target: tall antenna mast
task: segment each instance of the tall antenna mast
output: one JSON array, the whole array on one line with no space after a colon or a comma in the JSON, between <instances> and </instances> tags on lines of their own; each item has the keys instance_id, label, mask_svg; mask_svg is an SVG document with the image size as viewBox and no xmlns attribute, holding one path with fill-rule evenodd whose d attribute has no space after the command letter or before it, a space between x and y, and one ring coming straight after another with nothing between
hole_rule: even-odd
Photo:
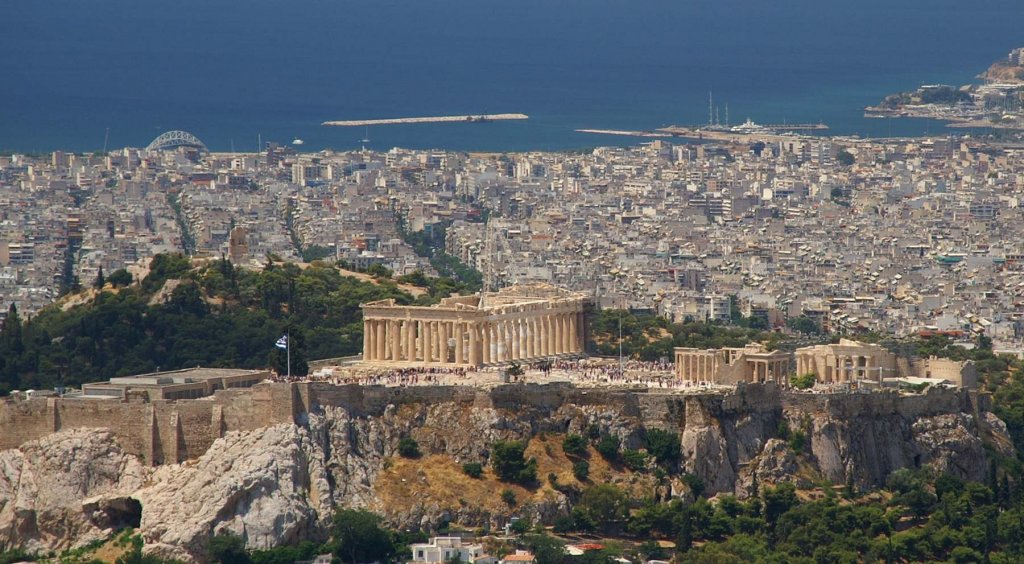
<instances>
[{"instance_id":1,"label":"tall antenna mast","mask_svg":"<svg viewBox=\"0 0 1024 564\"><path fill-rule=\"evenodd\" d=\"M729 111L728 102L725 107L726 112L725 123L726 127L730 126L729 125Z\"/></svg>"},{"instance_id":2,"label":"tall antenna mast","mask_svg":"<svg viewBox=\"0 0 1024 564\"><path fill-rule=\"evenodd\" d=\"M108 126L106 129L104 142L103 149L103 154L106 155L108 146L109 134L110 129Z\"/></svg>"},{"instance_id":3,"label":"tall antenna mast","mask_svg":"<svg viewBox=\"0 0 1024 564\"><path fill-rule=\"evenodd\" d=\"M713 100L712 91L709 91L709 111L708 126L713 125Z\"/></svg>"}]
</instances>

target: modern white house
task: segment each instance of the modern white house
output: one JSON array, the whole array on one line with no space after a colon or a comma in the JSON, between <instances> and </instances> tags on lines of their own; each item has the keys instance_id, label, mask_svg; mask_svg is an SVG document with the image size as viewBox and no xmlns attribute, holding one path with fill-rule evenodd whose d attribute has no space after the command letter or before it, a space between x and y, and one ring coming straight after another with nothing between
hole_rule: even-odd
<instances>
[{"instance_id":1,"label":"modern white house","mask_svg":"<svg viewBox=\"0 0 1024 564\"><path fill-rule=\"evenodd\" d=\"M442 564L455 560L465 564L497 564L498 560L494 557L485 554L482 544L463 544L462 539L458 537L432 537L428 543L419 543L411 545L411 563Z\"/></svg>"}]
</instances>

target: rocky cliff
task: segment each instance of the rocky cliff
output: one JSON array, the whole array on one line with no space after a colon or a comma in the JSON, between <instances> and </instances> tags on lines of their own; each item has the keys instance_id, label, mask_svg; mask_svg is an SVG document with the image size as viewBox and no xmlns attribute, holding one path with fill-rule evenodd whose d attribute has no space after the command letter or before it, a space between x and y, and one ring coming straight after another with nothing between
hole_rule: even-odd
<instances>
[{"instance_id":1,"label":"rocky cliff","mask_svg":"<svg viewBox=\"0 0 1024 564\"><path fill-rule=\"evenodd\" d=\"M948 390L915 397L880 394L840 396L783 393L772 387L747 386L731 394L680 395L625 391L591 391L567 387L509 386L425 401L394 396L378 408L312 404L291 423L225 434L197 459L152 469L121 450L112 432L101 429L64 431L0 453L0 543L37 550L79 545L106 535L119 526L138 526L150 552L201 562L209 534L228 529L242 536L251 547L264 548L305 537L323 538L332 511L339 506L365 507L384 515L393 526L430 527L449 521L471 526L500 526L511 513L549 522L570 507L575 491L587 485L576 482L560 445L563 434L598 432L616 437L624 448L641 448L645 429L656 427L678 433L682 454L678 471L659 479L651 472L631 472L591 454L591 482L615 482L639 495L689 496L680 474L700 475L710 492L752 493L755 484L793 481L805 486L822 479L867 487L880 485L894 469L927 465L971 479L983 479L987 470L985 442L1002 451L1010 449L1004 426L986 408L984 398ZM529 439L528 456L536 457L541 484L530 489L498 483L489 473L477 480L459 471L463 462L486 461L490 444L501 439ZM405 460L395 454L400 437L414 437L424 456ZM519 502L513 510L500 500L499 491L511 488Z\"/></svg>"}]
</instances>

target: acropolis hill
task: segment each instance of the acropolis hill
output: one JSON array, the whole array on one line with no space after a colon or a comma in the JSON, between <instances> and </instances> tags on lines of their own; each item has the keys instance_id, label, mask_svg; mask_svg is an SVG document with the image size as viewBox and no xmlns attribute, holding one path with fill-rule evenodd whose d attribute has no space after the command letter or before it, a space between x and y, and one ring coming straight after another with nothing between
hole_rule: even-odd
<instances>
[{"instance_id":1,"label":"acropolis hill","mask_svg":"<svg viewBox=\"0 0 1024 564\"><path fill-rule=\"evenodd\" d=\"M560 484L575 483L564 461L553 459L543 445L568 433L595 431L615 437L623 448L640 448L646 429L662 429L678 434L683 454L678 466L659 487L651 474L637 474L617 466L595 466L594 477L633 488L683 496L682 472L700 476L709 491L749 495L757 485L790 480L806 486L823 479L868 487L880 485L895 468L930 466L971 479L982 479L988 468L986 443L1005 455L1013 452L1003 424L990 411L989 396L951 388L935 388L924 394L814 394L783 391L774 384L741 384L729 392L692 392L534 384L386 387L303 382L259 384L251 388L218 390L211 398L199 400L150 400L138 395L118 402L56 399L5 400L0 406L0 448L0 487L1 497L14 500L27 488L67 492L24 510L0 504L0 542L36 548L64 547L101 537L106 528L135 519L148 544L162 554L201 559L209 530L225 528L247 535L249 546L267 546L325 526L335 506L364 506L379 512L396 526L457 522L472 526L500 524L512 510L478 491L457 469L462 462L484 461L495 440L527 440L544 473L556 473ZM533 490L515 486L522 504L514 511L544 520L566 504L565 496L546 483ZM424 457L392 466L401 437L416 439ZM806 433L806 448L795 453L779 435L783 426ZM80 533L69 536L66 523L73 523Z\"/></svg>"}]
</instances>

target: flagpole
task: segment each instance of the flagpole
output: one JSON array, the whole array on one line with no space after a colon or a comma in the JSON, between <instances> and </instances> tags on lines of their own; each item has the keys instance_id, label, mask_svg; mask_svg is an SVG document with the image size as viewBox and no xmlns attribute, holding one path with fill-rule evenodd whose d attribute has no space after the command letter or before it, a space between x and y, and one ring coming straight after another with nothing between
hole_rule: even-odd
<instances>
[{"instance_id":1,"label":"flagpole","mask_svg":"<svg viewBox=\"0 0 1024 564\"><path fill-rule=\"evenodd\" d=\"M286 331L286 340L287 362L287 376L290 381L290 374L291 376L290 369L290 329Z\"/></svg>"}]
</instances>

